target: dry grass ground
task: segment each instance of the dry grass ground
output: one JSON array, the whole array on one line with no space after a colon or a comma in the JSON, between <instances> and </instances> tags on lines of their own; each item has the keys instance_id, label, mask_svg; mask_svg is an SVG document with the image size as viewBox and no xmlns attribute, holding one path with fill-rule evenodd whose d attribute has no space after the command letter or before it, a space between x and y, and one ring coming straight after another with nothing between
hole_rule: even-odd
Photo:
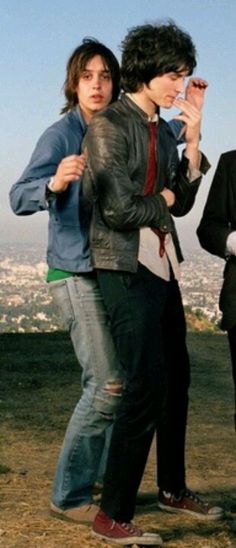
<instances>
[{"instance_id":1,"label":"dry grass ground","mask_svg":"<svg viewBox=\"0 0 236 548\"><path fill-rule=\"evenodd\" d=\"M41 548L108 548L108 544L95 540L91 537L89 528L56 520L49 516L48 505L52 480L59 449L67 421L80 392L80 374L67 335L63 333L21 335L5 334L0 337L1 351L0 403L1 413L0 494L0 545L4 547ZM156 506L139 505L137 509L136 522L145 528L160 532L164 540L164 546L171 548L236 548L236 533L233 529L236 518L236 455L232 416L233 412L233 390L226 336L189 332L188 341L192 365L192 381L187 442L187 473L189 486L201 493L213 504L221 504L225 509L225 519L220 522L204 522L184 516L167 514L158 510ZM153 446L141 488L142 492L155 492L155 448Z\"/></svg>"}]
</instances>

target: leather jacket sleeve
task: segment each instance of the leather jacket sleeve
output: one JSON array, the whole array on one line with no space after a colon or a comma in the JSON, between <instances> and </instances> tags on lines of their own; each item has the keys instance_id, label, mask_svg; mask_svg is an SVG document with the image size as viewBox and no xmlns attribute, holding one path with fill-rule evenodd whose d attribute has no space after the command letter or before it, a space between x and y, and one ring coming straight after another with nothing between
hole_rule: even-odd
<instances>
[{"instance_id":1,"label":"leather jacket sleeve","mask_svg":"<svg viewBox=\"0 0 236 548\"><path fill-rule=\"evenodd\" d=\"M176 166L176 171L174 171L173 179L171 184L171 188L175 194L175 203L170 210L171 214L176 217L180 217L186 215L192 208L194 204L196 195L198 191L202 179L202 175L206 173L209 169L210 165L207 159L203 153L201 153L201 164L199 169L200 175L194 180L190 182L188 175L189 162L187 158L183 154L180 162Z\"/></svg>"},{"instance_id":2,"label":"leather jacket sleeve","mask_svg":"<svg viewBox=\"0 0 236 548\"><path fill-rule=\"evenodd\" d=\"M114 230L126 230L135 229L144 226L157 226L168 232L171 225L170 214L164 198L159 194L148 196L142 195L140 181L135 182L135 173L132 173L132 180L129 174L129 146L124 127L119 126L119 131L115 131L112 121L102 116L97 116L90 124L85 137L84 146L87 151L87 167L83 179L83 191L86 197L92 199L99 197L99 206L103 217L107 225ZM116 129L119 122L116 121Z\"/></svg>"},{"instance_id":3,"label":"leather jacket sleeve","mask_svg":"<svg viewBox=\"0 0 236 548\"><path fill-rule=\"evenodd\" d=\"M86 197L93 201L98 200L101 214L107 225L114 230L130 230L139 228L143 226L157 227L166 232L171 231L172 227L171 213L177 217L185 215L192 209L201 180L201 176L191 183L187 175L188 169L188 160L183 156L181 161L179 161L176 143L168 124L162 121L159 130L159 148L160 188L169 187L175 194L175 204L169 209L160 191L152 195L144 196L143 191L146 172L146 167L140 174L140 157L145 159L147 143L144 139L140 139L140 127L138 128L139 134L135 144L135 129L133 125L132 144L128 134L130 124L124 124L124 120L120 121L119 115L113 119L100 115L94 118L90 124L82 147L87 148L87 167L83 179L83 191ZM207 163L205 157L203 157L202 165ZM138 159L135 165L135 155ZM132 153L129 151L132 145Z\"/></svg>"}]
</instances>

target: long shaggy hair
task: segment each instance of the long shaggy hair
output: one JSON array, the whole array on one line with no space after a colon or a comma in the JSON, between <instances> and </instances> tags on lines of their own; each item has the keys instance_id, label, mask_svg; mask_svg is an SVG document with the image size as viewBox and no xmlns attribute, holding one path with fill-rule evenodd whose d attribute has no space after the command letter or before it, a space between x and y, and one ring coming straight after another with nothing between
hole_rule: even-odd
<instances>
[{"instance_id":1,"label":"long shaggy hair","mask_svg":"<svg viewBox=\"0 0 236 548\"><path fill-rule=\"evenodd\" d=\"M120 90L120 71L118 62L112 51L103 44L93 38L85 38L80 46L75 49L68 60L66 70L66 77L63 88L66 101L65 105L61 111L61 115L75 107L78 103L78 99L76 91L75 91L79 81L80 76L84 70L89 60L90 60L95 56L99 54L104 61L104 63L110 71L113 85L112 90L112 101L114 101L118 98Z\"/></svg>"}]
</instances>

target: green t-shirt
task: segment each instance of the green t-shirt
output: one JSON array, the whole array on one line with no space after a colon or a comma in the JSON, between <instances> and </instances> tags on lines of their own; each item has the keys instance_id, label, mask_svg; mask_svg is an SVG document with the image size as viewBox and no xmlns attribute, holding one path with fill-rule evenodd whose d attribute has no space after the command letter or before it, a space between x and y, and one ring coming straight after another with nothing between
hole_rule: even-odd
<instances>
[{"instance_id":1,"label":"green t-shirt","mask_svg":"<svg viewBox=\"0 0 236 548\"><path fill-rule=\"evenodd\" d=\"M58 269L54 268L49 268L47 274L47 276L46 281L49 282L55 281L70 277L74 275L74 273Z\"/></svg>"}]
</instances>

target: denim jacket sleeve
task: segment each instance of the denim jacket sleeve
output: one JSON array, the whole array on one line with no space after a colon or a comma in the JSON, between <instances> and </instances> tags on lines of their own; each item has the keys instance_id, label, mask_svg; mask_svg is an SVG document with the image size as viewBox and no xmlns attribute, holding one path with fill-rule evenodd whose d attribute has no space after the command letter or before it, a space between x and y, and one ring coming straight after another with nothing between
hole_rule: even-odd
<instances>
[{"instance_id":1,"label":"denim jacket sleeve","mask_svg":"<svg viewBox=\"0 0 236 548\"><path fill-rule=\"evenodd\" d=\"M48 205L45 194L46 187L51 177L55 174L57 167L61 160L66 154L65 140L62 137L52 126L45 131L40 138L31 157L30 161L19 179L12 187L10 191L10 204L13 211L18 215L29 215L39 211L48 209Z\"/></svg>"}]
</instances>

